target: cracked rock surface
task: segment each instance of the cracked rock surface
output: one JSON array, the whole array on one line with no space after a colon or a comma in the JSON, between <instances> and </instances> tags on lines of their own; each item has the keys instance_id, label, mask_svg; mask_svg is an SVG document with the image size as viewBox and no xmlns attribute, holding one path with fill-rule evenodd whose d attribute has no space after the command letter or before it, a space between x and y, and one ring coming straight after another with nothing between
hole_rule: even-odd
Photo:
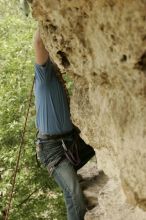
<instances>
[{"instance_id":1,"label":"cracked rock surface","mask_svg":"<svg viewBox=\"0 0 146 220\"><path fill-rule=\"evenodd\" d=\"M71 108L73 121L81 128L82 135L86 141L96 149L98 164L98 168L104 172L108 176L109 180L103 188L104 194L101 193L97 205L99 212L95 212L95 219L118 220L127 219L129 220L146 219L146 0L66 0L33 0L32 5L32 14L39 23L43 40L52 58L59 66L61 70L66 72L73 80L74 84L74 88L71 100Z\"/></svg>"}]
</instances>

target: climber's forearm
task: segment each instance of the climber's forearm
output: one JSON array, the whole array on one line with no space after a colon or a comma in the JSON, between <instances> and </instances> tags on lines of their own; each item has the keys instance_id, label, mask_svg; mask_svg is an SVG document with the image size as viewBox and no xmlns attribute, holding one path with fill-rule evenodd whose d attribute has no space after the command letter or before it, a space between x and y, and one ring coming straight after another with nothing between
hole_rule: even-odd
<instances>
[{"instance_id":1,"label":"climber's forearm","mask_svg":"<svg viewBox=\"0 0 146 220\"><path fill-rule=\"evenodd\" d=\"M38 64L42 65L46 63L49 57L49 54L45 47L40 35L39 29L38 29L35 34L34 38L34 42L35 58L35 62Z\"/></svg>"}]
</instances>

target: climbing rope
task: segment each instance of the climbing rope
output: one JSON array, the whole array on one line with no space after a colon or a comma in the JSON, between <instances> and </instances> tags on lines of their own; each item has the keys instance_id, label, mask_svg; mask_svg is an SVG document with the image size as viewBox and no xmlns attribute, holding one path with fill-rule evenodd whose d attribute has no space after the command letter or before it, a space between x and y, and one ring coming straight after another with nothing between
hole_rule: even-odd
<instances>
[{"instance_id":1,"label":"climbing rope","mask_svg":"<svg viewBox=\"0 0 146 220\"><path fill-rule=\"evenodd\" d=\"M9 216L10 208L11 210L11 205L14 194L14 189L16 181L16 178L19 166L20 158L22 150L23 145L24 143L24 139L26 131L26 127L28 119L30 107L31 106L32 96L34 84L35 78L34 76L33 81L29 97L28 106L25 119L24 127L22 133L19 149L18 155L17 158L16 164L13 175L12 176L12 188L10 192L8 204L8 208L7 206L5 215L4 220L8 220Z\"/></svg>"}]
</instances>

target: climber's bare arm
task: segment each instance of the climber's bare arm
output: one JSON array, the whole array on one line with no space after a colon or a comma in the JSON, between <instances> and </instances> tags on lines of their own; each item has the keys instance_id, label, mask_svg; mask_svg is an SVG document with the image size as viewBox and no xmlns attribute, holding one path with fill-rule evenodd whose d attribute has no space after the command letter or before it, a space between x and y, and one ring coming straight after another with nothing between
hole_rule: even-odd
<instances>
[{"instance_id":1,"label":"climber's bare arm","mask_svg":"<svg viewBox=\"0 0 146 220\"><path fill-rule=\"evenodd\" d=\"M38 29L35 34L34 39L34 43L35 57L35 61L37 64L44 65L47 61L49 57L49 54L44 45L40 35L39 29Z\"/></svg>"}]
</instances>

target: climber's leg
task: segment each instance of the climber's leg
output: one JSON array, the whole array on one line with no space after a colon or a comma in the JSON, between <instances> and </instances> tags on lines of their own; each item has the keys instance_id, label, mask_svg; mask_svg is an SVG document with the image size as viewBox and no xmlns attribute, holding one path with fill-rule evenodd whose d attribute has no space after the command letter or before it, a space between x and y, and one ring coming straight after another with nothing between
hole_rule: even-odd
<instances>
[{"instance_id":1,"label":"climber's leg","mask_svg":"<svg viewBox=\"0 0 146 220\"><path fill-rule=\"evenodd\" d=\"M53 172L53 175L56 181L60 187L63 191L66 205L67 210L67 214L68 220L83 220L86 210L86 208L83 194L81 189L80 186L77 175L75 171L72 166L67 159L65 159L59 164Z\"/></svg>"}]
</instances>

